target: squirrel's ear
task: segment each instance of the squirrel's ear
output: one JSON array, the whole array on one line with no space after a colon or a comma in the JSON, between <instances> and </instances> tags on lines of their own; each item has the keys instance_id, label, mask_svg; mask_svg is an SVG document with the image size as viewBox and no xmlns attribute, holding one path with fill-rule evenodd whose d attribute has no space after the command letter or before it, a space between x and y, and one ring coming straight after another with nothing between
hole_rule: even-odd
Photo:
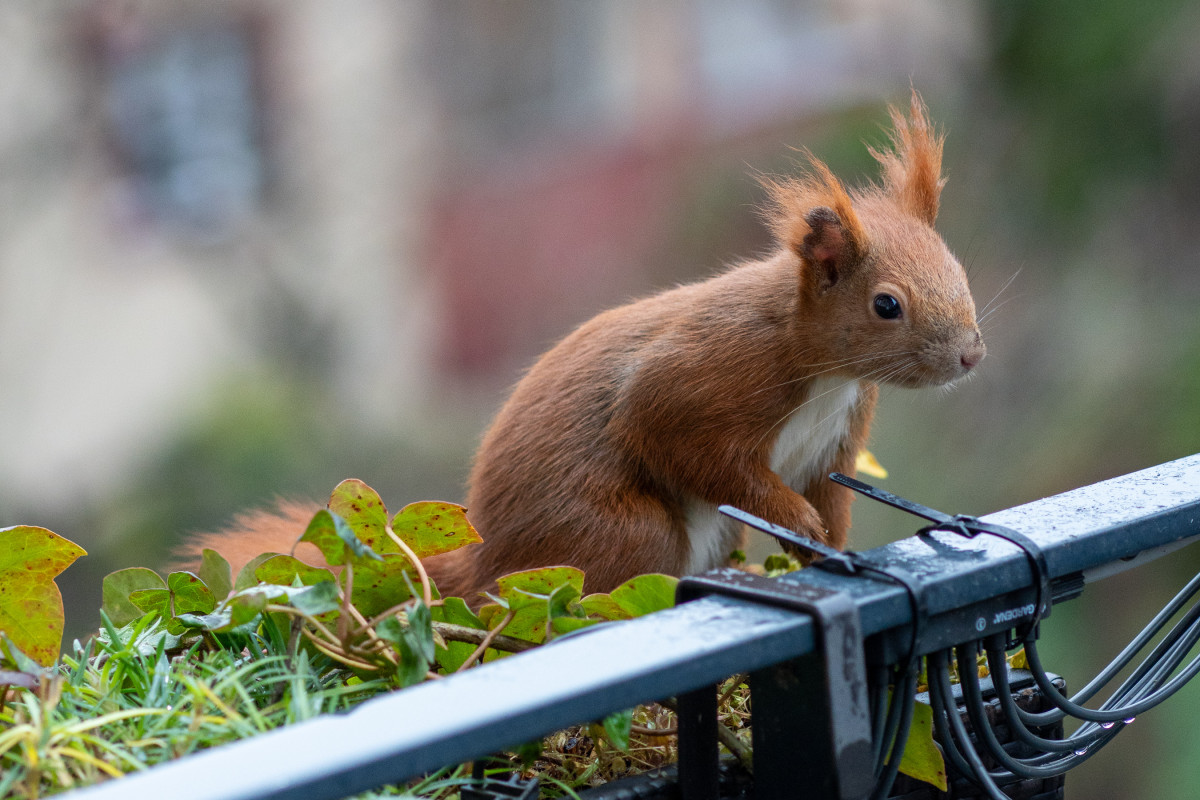
<instances>
[{"instance_id":1,"label":"squirrel's ear","mask_svg":"<svg viewBox=\"0 0 1200 800\"><path fill-rule=\"evenodd\" d=\"M857 261L859 254L858 244L836 213L830 208L822 206L810 210L804 218L810 230L803 238L800 249L800 254L809 267L814 286L819 293L825 292L841 280Z\"/></svg>"},{"instance_id":2,"label":"squirrel's ear","mask_svg":"<svg viewBox=\"0 0 1200 800\"><path fill-rule=\"evenodd\" d=\"M760 178L772 201L765 213L779 243L812 266L808 273L822 275L818 288L822 291L835 283L868 249L867 237L846 189L825 164L808 154L811 169L808 174L798 179Z\"/></svg>"}]
</instances>

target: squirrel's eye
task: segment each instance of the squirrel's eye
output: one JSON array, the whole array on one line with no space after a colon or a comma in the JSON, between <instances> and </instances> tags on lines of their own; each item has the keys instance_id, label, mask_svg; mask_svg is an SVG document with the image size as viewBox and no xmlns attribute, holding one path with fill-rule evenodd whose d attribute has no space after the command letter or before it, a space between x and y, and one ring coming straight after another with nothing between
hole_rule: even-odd
<instances>
[{"instance_id":1,"label":"squirrel's eye","mask_svg":"<svg viewBox=\"0 0 1200 800\"><path fill-rule=\"evenodd\" d=\"M901 316L902 311L900 303L895 297L889 294L879 294L874 297L873 303L873 307L876 313L880 318L889 320L897 318Z\"/></svg>"}]
</instances>

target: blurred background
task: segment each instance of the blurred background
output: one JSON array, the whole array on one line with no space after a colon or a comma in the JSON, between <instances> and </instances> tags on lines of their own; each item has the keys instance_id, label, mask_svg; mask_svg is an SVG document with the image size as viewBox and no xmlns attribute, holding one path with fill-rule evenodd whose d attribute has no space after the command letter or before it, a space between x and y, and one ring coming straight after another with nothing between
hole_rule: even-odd
<instances>
[{"instance_id":1,"label":"blurred background","mask_svg":"<svg viewBox=\"0 0 1200 800\"><path fill-rule=\"evenodd\" d=\"M62 576L70 638L96 628L102 575L121 566L160 566L186 532L219 527L238 510L285 496L323 497L344 477L367 480L394 509L416 499L460 500L474 444L521 369L565 332L600 309L665 286L702 277L772 246L755 210L763 198L753 174L791 171L804 145L852 182L876 176L863 142L881 144L886 103L906 103L911 80L948 133L940 230L968 268L979 304L997 308L984 327L990 353L974 379L949 392L886 390L870 447L891 472L886 488L951 512L985 513L1200 451L1200 49L1200 6L1173 0L1137 4L1091 0L938 3L934 0L727 3L716 0L641 3L321 0L8 0L0 10L0 524L43 524L91 552ZM1199 688L1190 687L1068 778L1068 797L1191 798L1200 779ZM1188 551L1103 584L1055 613L1045 628L1051 665L1080 687L1200 565L1198 552ZM851 545L860 551L913 532L914 520L858 502Z\"/></svg>"}]
</instances>

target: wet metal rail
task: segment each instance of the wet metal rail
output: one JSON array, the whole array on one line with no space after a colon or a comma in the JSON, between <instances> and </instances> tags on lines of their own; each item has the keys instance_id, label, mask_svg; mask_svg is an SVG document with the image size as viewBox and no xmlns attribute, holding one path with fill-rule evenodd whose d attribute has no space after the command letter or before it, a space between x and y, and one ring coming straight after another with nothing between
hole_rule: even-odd
<instances>
[{"instance_id":1,"label":"wet metal rail","mask_svg":"<svg viewBox=\"0 0 1200 800\"><path fill-rule=\"evenodd\" d=\"M348 713L318 718L67 795L77 800L126 800L130 797L226 800L258 798L332 799L412 778L449 764L465 762L617 710L712 685L731 674L760 670L813 653L816 639L811 616L730 597L708 596L641 619L601 626L536 650L371 700ZM1077 595L1088 583L1153 559L1200 537L1200 454L983 517L984 521L1022 532L1042 549L1056 603ZM920 580L929 620L923 633L930 651L1011 627L1035 598L1025 553L1010 542L987 535L968 539L947 532L902 540L864 553L873 563L896 566ZM912 616L908 593L896 584L810 569L787 577L798 584L845 593L858 608L863 637L890 631L902 643Z\"/></svg>"}]
</instances>

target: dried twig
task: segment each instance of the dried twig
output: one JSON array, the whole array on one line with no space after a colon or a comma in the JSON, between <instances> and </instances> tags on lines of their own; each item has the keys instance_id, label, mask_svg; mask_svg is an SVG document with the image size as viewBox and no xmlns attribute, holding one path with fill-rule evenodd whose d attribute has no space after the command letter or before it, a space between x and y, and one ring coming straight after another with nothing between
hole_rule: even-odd
<instances>
[{"instance_id":1,"label":"dried twig","mask_svg":"<svg viewBox=\"0 0 1200 800\"><path fill-rule=\"evenodd\" d=\"M501 633L506 626L511 622L515 615L513 610L509 609L499 625L488 632L467 660L462 663L455 672L459 672L473 664L478 659L482 658L485 652L492 643Z\"/></svg>"}]
</instances>

